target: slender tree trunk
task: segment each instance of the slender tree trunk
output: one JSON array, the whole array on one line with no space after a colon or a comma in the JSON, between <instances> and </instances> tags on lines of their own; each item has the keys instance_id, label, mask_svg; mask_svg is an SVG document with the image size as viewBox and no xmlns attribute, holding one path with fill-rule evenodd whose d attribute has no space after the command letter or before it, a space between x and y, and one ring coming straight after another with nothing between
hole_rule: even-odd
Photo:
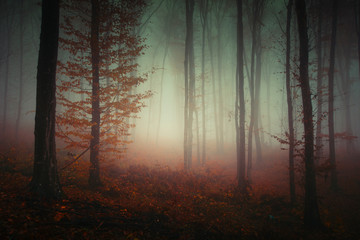
<instances>
[{"instance_id":1,"label":"slender tree trunk","mask_svg":"<svg viewBox=\"0 0 360 240\"><path fill-rule=\"evenodd\" d=\"M291 20L292 16L293 0L289 0L287 7L287 11L286 34L286 91L287 95L288 117L288 122L289 132L288 136L289 144L289 151L288 155L289 161L289 176L290 196L290 200L293 205L296 201L295 188L295 184L294 161L294 141L293 110L293 106L291 90L291 81L290 74L291 68L290 70L291 38L290 34L291 32Z\"/></svg>"},{"instance_id":2,"label":"slender tree trunk","mask_svg":"<svg viewBox=\"0 0 360 240\"><path fill-rule=\"evenodd\" d=\"M316 133L316 155L315 160L318 164L322 154L322 136L321 138L322 130L322 114L323 116L322 107L323 103L322 74L322 21L322 0L319 0L317 12L318 16L317 42L316 43L316 54L318 59L317 62L317 110Z\"/></svg>"},{"instance_id":3,"label":"slender tree trunk","mask_svg":"<svg viewBox=\"0 0 360 240\"><path fill-rule=\"evenodd\" d=\"M12 18L9 5L8 3L5 3L6 7L6 14L7 12L6 19L6 28L7 32L6 45L6 64L5 68L4 89L3 102L4 106L3 110L2 135L2 139L5 139L5 134L7 126L7 117L8 97L8 89L10 64L10 60L11 40Z\"/></svg>"},{"instance_id":4,"label":"slender tree trunk","mask_svg":"<svg viewBox=\"0 0 360 240\"><path fill-rule=\"evenodd\" d=\"M305 195L304 224L312 229L321 226L321 222L318 208L317 197L316 182L314 160L314 134L312 114L313 114L308 72L308 59L309 49L308 45L307 22L306 5L305 0L297 0L295 1L299 35L300 45L299 53L300 55L300 84L302 97L303 113L303 120L305 140L304 158L305 162Z\"/></svg>"},{"instance_id":5,"label":"slender tree trunk","mask_svg":"<svg viewBox=\"0 0 360 240\"><path fill-rule=\"evenodd\" d=\"M214 78L215 74L214 68L215 69L214 63L213 50L213 45L211 33L211 24L209 24L208 27L207 31L208 33L207 35L208 39L208 43L210 56L211 70L212 90L213 98L214 116L215 132L216 144L216 148L219 153L220 149L219 130L218 120L217 101L216 95L215 76Z\"/></svg>"},{"instance_id":6,"label":"slender tree trunk","mask_svg":"<svg viewBox=\"0 0 360 240\"><path fill-rule=\"evenodd\" d=\"M62 196L62 192L58 176L56 155L55 132L56 91L56 71L58 47L59 23L59 0L42 0L42 17L41 26L40 45L38 63L37 81L36 102L35 129L35 138L34 161L33 176L30 185L30 191L39 196L50 199L56 199Z\"/></svg>"},{"instance_id":7,"label":"slender tree trunk","mask_svg":"<svg viewBox=\"0 0 360 240\"><path fill-rule=\"evenodd\" d=\"M205 48L206 34L207 22L208 4L208 0L202 0L201 2L202 6L201 8L202 30L202 46L201 67L201 72L202 70L201 77L201 90L202 110L202 158L201 163L205 165L206 159L206 118L205 97Z\"/></svg>"},{"instance_id":8,"label":"slender tree trunk","mask_svg":"<svg viewBox=\"0 0 360 240\"><path fill-rule=\"evenodd\" d=\"M344 108L345 112L344 116L345 122L345 131L348 136L353 136L352 129L351 114L350 105L350 101L351 87L352 83L350 79L350 71L351 53L352 49L351 42L346 37L345 40L337 49L336 53L337 51L339 61L337 63L339 67L340 78L338 78L342 93L342 99L344 103ZM346 147L347 153L351 155L354 151L354 147L352 139L348 138L346 141Z\"/></svg>"},{"instance_id":9,"label":"slender tree trunk","mask_svg":"<svg viewBox=\"0 0 360 240\"><path fill-rule=\"evenodd\" d=\"M247 176L250 183L251 181L252 158L252 156L253 133L255 118L255 110L254 77L255 61L257 41L256 37L257 37L256 31L257 27L256 20L257 13L256 6L253 7L252 18L253 16L252 23L252 40L251 55L250 76L249 80L250 102L250 120L248 134L248 155Z\"/></svg>"},{"instance_id":10,"label":"slender tree trunk","mask_svg":"<svg viewBox=\"0 0 360 240\"><path fill-rule=\"evenodd\" d=\"M165 68L166 58L168 54L169 44L170 40L170 36L172 29L171 20L173 16L175 13L176 1L172 2L171 11L169 8L168 13L168 14L166 18L166 39L164 52L162 64L161 84L160 91L160 96L159 111L159 115L157 127L156 138L156 144L158 144L158 141L161 124L162 106L164 82L164 78Z\"/></svg>"},{"instance_id":11,"label":"slender tree trunk","mask_svg":"<svg viewBox=\"0 0 360 240\"><path fill-rule=\"evenodd\" d=\"M259 116L260 110L259 102L260 98L261 77L261 62L262 56L261 58L262 53L261 44L261 38L260 29L258 33L257 41L256 62L256 70L255 83L254 96L255 100L254 107L255 107L254 112L254 128L255 142L256 148L257 162L262 162L262 153L261 149L260 132L259 122L260 122Z\"/></svg>"},{"instance_id":12,"label":"slender tree trunk","mask_svg":"<svg viewBox=\"0 0 360 240\"><path fill-rule=\"evenodd\" d=\"M219 89L218 87L219 105L219 115L218 113L219 121L219 149L220 153L223 153L224 149L224 121L223 123L224 117L224 109L222 83L222 54L221 43L222 45L221 36L221 23L219 18L218 20L217 26L218 28L218 43L217 47L218 61L218 81Z\"/></svg>"},{"instance_id":13,"label":"slender tree trunk","mask_svg":"<svg viewBox=\"0 0 360 240\"><path fill-rule=\"evenodd\" d=\"M100 59L99 40L99 9L100 5L98 0L91 0L91 7L92 11L91 20L91 51L92 73L92 121L91 134L92 138L90 142L90 158L89 181L89 185L94 188L101 186L100 175L99 153L100 137L100 101L99 68Z\"/></svg>"},{"instance_id":14,"label":"slender tree trunk","mask_svg":"<svg viewBox=\"0 0 360 240\"><path fill-rule=\"evenodd\" d=\"M329 137L329 150L330 164L332 165L331 172L331 188L335 190L338 188L337 179L336 163L335 154L335 150L334 127L334 77L335 55L336 36L337 24L337 0L333 0L332 13L332 32L331 37L330 56L329 71L328 78L329 76L328 91L329 96L328 101L328 115Z\"/></svg>"},{"instance_id":15,"label":"slender tree trunk","mask_svg":"<svg viewBox=\"0 0 360 240\"><path fill-rule=\"evenodd\" d=\"M192 142L193 136L192 132L193 116L195 104L195 98L194 94L195 86L195 69L194 58L193 35L193 20L194 4L195 4L194 0L186 0L186 32L185 55L185 111L185 115L184 148L184 162L185 170L190 170L192 165Z\"/></svg>"},{"instance_id":16,"label":"slender tree trunk","mask_svg":"<svg viewBox=\"0 0 360 240\"><path fill-rule=\"evenodd\" d=\"M199 120L199 116L197 108L195 111L196 128L197 144L197 162L199 166L201 164L200 149L200 133Z\"/></svg>"},{"instance_id":17,"label":"slender tree trunk","mask_svg":"<svg viewBox=\"0 0 360 240\"><path fill-rule=\"evenodd\" d=\"M237 174L238 186L242 192L246 192L246 188L245 163L245 125L245 109L244 86L244 81L243 60L244 56L243 47L243 24L242 17L243 19L242 8L242 0L237 0L237 54L236 89L235 116L236 132L236 139L237 161Z\"/></svg>"},{"instance_id":18,"label":"slender tree trunk","mask_svg":"<svg viewBox=\"0 0 360 240\"><path fill-rule=\"evenodd\" d=\"M168 53L169 41L169 32L167 32L164 54L162 64L162 68L160 92L159 112L159 114L157 127L156 140L156 144L158 144L159 133L160 131L161 122L162 106L163 94L164 78L165 66L166 58Z\"/></svg>"},{"instance_id":19,"label":"slender tree trunk","mask_svg":"<svg viewBox=\"0 0 360 240\"><path fill-rule=\"evenodd\" d=\"M358 24L357 22L357 27L358 43L358 64L359 78L360 81L360 4L358 1L358 11L357 15L358 21L357 19Z\"/></svg>"},{"instance_id":20,"label":"slender tree trunk","mask_svg":"<svg viewBox=\"0 0 360 240\"><path fill-rule=\"evenodd\" d=\"M21 117L23 97L23 50L23 16L24 12L23 7L23 1L21 1L20 4L20 30L19 34L20 46L20 52L19 75L20 73L19 80L19 100L17 112L16 125L16 134L15 132L16 139L16 143L18 143L19 132L19 128Z\"/></svg>"}]
</instances>

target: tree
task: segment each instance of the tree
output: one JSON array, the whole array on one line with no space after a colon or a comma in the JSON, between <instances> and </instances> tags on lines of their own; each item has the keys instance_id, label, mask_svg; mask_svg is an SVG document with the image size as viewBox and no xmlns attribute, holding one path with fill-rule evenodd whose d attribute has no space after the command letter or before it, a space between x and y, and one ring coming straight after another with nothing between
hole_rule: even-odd
<instances>
[{"instance_id":1,"label":"tree","mask_svg":"<svg viewBox=\"0 0 360 240\"><path fill-rule=\"evenodd\" d=\"M356 3L354 7L355 13L355 23L357 36L358 52L358 63L359 81L360 79L360 2L358 1L353 1Z\"/></svg>"},{"instance_id":2,"label":"tree","mask_svg":"<svg viewBox=\"0 0 360 240\"><path fill-rule=\"evenodd\" d=\"M336 168L335 149L334 126L334 78L335 56L336 33L337 27L337 0L333 0L332 11L332 29L331 38L329 66L329 71L328 76L329 80L328 87L328 116L329 138L329 151L330 163L332 167L331 170L331 189L337 189L337 177Z\"/></svg>"},{"instance_id":3,"label":"tree","mask_svg":"<svg viewBox=\"0 0 360 240\"><path fill-rule=\"evenodd\" d=\"M63 7L65 12L62 27L63 35L61 39L61 48L64 55L70 53L72 57L59 60L59 70L60 76L58 96L60 104L63 108L57 117L59 129L58 136L66 143L66 147L73 150L80 148L86 149L90 146L90 166L89 185L95 187L101 185L100 178L100 163L102 159L119 159L125 152L126 145L130 142L125 139L129 134L129 129L134 126L126 120L134 117L144 105L141 100L148 97L150 93L131 93L131 89L144 82L145 78L133 75L133 72L137 70L137 65L134 60L140 55L143 49L142 39L135 35L133 30L137 25L145 2L141 0L133 1L103 1L93 0L73 1L63 1Z\"/></svg>"},{"instance_id":4,"label":"tree","mask_svg":"<svg viewBox=\"0 0 360 240\"><path fill-rule=\"evenodd\" d=\"M205 97L205 47L206 37L207 21L207 17L209 6L209 0L201 0L200 3L200 13L202 28L202 42L201 63L201 99L202 107L201 105L202 115L202 161L201 159L202 164L205 164L206 158L206 118Z\"/></svg>"},{"instance_id":5,"label":"tree","mask_svg":"<svg viewBox=\"0 0 360 240\"><path fill-rule=\"evenodd\" d=\"M2 123L3 121L1 136L4 140L5 139L5 135L7 124L8 104L8 94L9 94L8 90L9 86L10 64L10 58L12 46L11 37L12 36L11 32L13 28L13 15L14 10L13 9L10 5L8 1L2 5L5 5L6 17L6 58L5 74L4 81L4 89L3 102L4 106L3 111L3 116Z\"/></svg>"},{"instance_id":6,"label":"tree","mask_svg":"<svg viewBox=\"0 0 360 240\"><path fill-rule=\"evenodd\" d=\"M56 155L55 132L56 91L56 69L58 49L59 23L59 0L43 0L42 5L42 16L40 42L39 56L38 61L37 84L36 98L35 135L34 161L33 176L30 185L30 191L40 196L48 198L61 198L62 192L58 176Z\"/></svg>"},{"instance_id":7,"label":"tree","mask_svg":"<svg viewBox=\"0 0 360 240\"><path fill-rule=\"evenodd\" d=\"M99 9L100 5L98 0L91 0L91 38L90 42L91 52L92 78L92 107L91 130L90 151L90 162L91 164L89 170L89 185L92 187L97 187L101 185L100 177L99 156L100 129L100 95L99 72L100 55L99 42L99 23L100 25Z\"/></svg>"},{"instance_id":8,"label":"tree","mask_svg":"<svg viewBox=\"0 0 360 240\"><path fill-rule=\"evenodd\" d=\"M258 126L257 122L258 120L258 105L260 92L261 54L261 22L263 14L264 7L266 0L256 0L252 2L251 11L251 21L249 21L251 25L250 27L251 31L252 42L251 49L251 60L249 81L250 101L250 118L248 134L248 157L247 174L250 182L251 179L252 159L252 149L254 126ZM257 155L259 161L261 158L260 141L257 141L256 140L257 148ZM258 133L258 129L254 129L256 130L256 136L257 140L259 136ZM256 75L255 72L255 64L256 66Z\"/></svg>"},{"instance_id":9,"label":"tree","mask_svg":"<svg viewBox=\"0 0 360 240\"><path fill-rule=\"evenodd\" d=\"M16 125L16 143L18 143L19 133L19 128L21 117L23 101L23 87L24 83L23 70L24 54L23 47L24 43L23 39L23 35L24 27L23 29L24 21L24 2L20 0L20 22L20 32L19 30L20 38L19 36L20 44L20 55L19 60L20 58L19 69L19 74L20 72L19 81L19 100L17 112Z\"/></svg>"},{"instance_id":10,"label":"tree","mask_svg":"<svg viewBox=\"0 0 360 240\"><path fill-rule=\"evenodd\" d=\"M164 25L165 32L164 32L166 36L165 43L164 53L162 63L160 90L159 110L159 114L157 126L156 137L156 144L158 144L158 141L161 124L162 107L164 82L165 65L166 61L166 56L167 58L170 43L170 39L174 30L173 28L174 24L172 20L174 19L173 17L176 12L176 1L172 1L170 2L168 1L166 18L164 20L165 27Z\"/></svg>"},{"instance_id":11,"label":"tree","mask_svg":"<svg viewBox=\"0 0 360 240\"><path fill-rule=\"evenodd\" d=\"M322 139L321 135L322 131L322 117L323 113L322 109L323 101L323 95L322 76L323 72L322 65L323 64L322 57L322 4L323 6L322 0L318 0L317 12L318 16L316 42L317 67L317 110L316 133L316 159L315 157L316 162L318 162L322 154Z\"/></svg>"},{"instance_id":12,"label":"tree","mask_svg":"<svg viewBox=\"0 0 360 240\"><path fill-rule=\"evenodd\" d=\"M317 200L316 179L315 175L314 156L314 134L312 114L313 114L309 81L308 70L308 61L309 49L308 45L307 20L306 5L305 0L296 0L295 3L297 17L298 27L300 46L299 50L300 58L300 85L302 98L303 116L304 135L305 141L304 151L305 169L305 193L304 224L311 228L319 227L321 224Z\"/></svg>"},{"instance_id":13,"label":"tree","mask_svg":"<svg viewBox=\"0 0 360 240\"><path fill-rule=\"evenodd\" d=\"M243 58L243 24L242 17L243 19L242 8L242 0L237 0L237 54L236 89L235 116L236 138L237 162L237 174L238 186L244 193L246 190L245 162L245 109L244 86Z\"/></svg>"},{"instance_id":14,"label":"tree","mask_svg":"<svg viewBox=\"0 0 360 240\"><path fill-rule=\"evenodd\" d=\"M293 106L291 90L290 67L291 40L290 36L291 28L291 20L292 16L293 0L288 1L287 9L286 32L286 88L287 98L288 116L288 120L289 134L288 132L289 150L288 154L289 162L289 175L290 197L291 203L294 204L296 199L295 192L295 184L294 161L294 149L295 145L293 120Z\"/></svg>"},{"instance_id":15,"label":"tree","mask_svg":"<svg viewBox=\"0 0 360 240\"><path fill-rule=\"evenodd\" d=\"M193 17L194 7L195 3L194 0L186 0L186 29L185 52L185 59L184 63L185 75L185 97L184 120L184 166L185 170L190 170L192 165L192 148L193 136L192 129L193 119L193 115L195 107L195 70L194 57L193 34Z\"/></svg>"}]
</instances>

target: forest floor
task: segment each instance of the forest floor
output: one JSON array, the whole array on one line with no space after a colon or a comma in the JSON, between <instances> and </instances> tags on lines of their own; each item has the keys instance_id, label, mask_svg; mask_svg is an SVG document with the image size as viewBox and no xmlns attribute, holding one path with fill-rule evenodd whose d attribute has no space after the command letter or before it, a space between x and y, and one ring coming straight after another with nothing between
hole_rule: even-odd
<instances>
[{"instance_id":1,"label":"forest floor","mask_svg":"<svg viewBox=\"0 0 360 240\"><path fill-rule=\"evenodd\" d=\"M103 167L102 172L103 187L93 191L87 186L88 162L79 160L60 173L60 180L66 197L61 200L49 202L34 198L26 191L31 178L31 154L21 154L14 148L5 153L1 153L0 166L0 239L360 239L360 157L356 161L341 159L338 165L340 189L336 192L329 190L330 180L323 175L318 177L319 200L320 213L324 226L321 230L309 230L302 225L303 205L303 196L301 167L298 168L297 181L297 203L293 206L289 203L288 192L287 161L284 153L267 154L262 163L254 164L253 179L248 195L242 195L236 189L234 160L232 156L216 156L203 167L194 167L194 171L188 172L181 170L181 162L176 166L170 166L154 161L149 161L145 164L136 164L122 167L118 164L109 164Z\"/></svg>"}]
</instances>

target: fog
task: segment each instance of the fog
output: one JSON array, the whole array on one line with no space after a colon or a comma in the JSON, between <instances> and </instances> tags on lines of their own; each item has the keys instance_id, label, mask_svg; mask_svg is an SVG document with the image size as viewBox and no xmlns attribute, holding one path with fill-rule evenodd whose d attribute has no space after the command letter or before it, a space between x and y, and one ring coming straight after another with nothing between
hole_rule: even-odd
<instances>
[{"instance_id":1,"label":"fog","mask_svg":"<svg viewBox=\"0 0 360 240\"><path fill-rule=\"evenodd\" d=\"M326 237L340 239L342 234L349 239L357 236L359 185L360 86L360 5L356 0L341 1L334 9L331 1L306 1L308 46L308 71L312 112L313 133L304 132L305 111L311 104L304 104L304 78L301 74L301 30L297 20L301 1L296 0L296 6L286 8L293 1L273 0L194 0L100 1L100 17L92 20L91 7L95 1L79 0L62 0L60 4L60 18L56 80L56 156L60 179L67 195L74 198L95 199L114 210L115 201L120 202L118 212L130 212L146 218L143 223L136 218L109 218L95 223L95 231L119 221L149 231L150 239L160 232L153 224L163 224L163 219L173 219L171 227L160 225L172 233L181 228L182 239L200 239L194 221L209 239L223 239L232 236L267 237L267 230L259 225L260 221L283 239L293 239L288 223L298 226L304 219L298 214L310 204L305 200L311 186L319 187L311 199L316 202L319 195L320 214L328 231ZM36 93L41 25L41 3L36 0L1 0L0 5L0 178L0 191L12 194L29 183L34 163L34 133L36 106ZM87 188L90 150L98 150L103 184L96 190ZM131 227L130 233L123 231L119 236L135 239L147 236ZM245 138L241 137L241 96L245 102ZM334 118L335 157L331 155L331 117L333 112ZM91 141L97 137L92 131L95 125L99 126L99 146L91 148ZM237 4L241 1L243 6L242 15L243 33L240 29ZM307 137L313 134L311 156L307 155ZM331 111L331 78L334 73L334 103ZM94 63L94 40L98 45L98 63ZM75 209L79 217L84 209L76 209L77 205L68 205L65 209ZM97 38L92 39L94 21L98 23ZM76 226L80 225L69 215L65 220ZM96 67L99 73L99 85L94 84ZM95 121L93 114L96 110L100 115L100 123ZM65 219L66 212L62 216L54 215L51 219ZM244 154L244 166L240 164L240 152ZM195 3L192 17L190 7L185 5ZM215 229L215 225L225 225L224 230ZM239 147L242 139L245 143L245 150ZM288 19L288 9L292 9L292 17ZM339 185L334 189L334 175ZM227 219L232 211L237 217ZM309 171L314 181L309 184ZM288 111L291 100L292 116ZM24 207L21 214L29 215ZM240 170L246 172L242 180ZM238 57L242 48L244 57ZM330 65L334 59L334 72ZM179 227L178 222L185 224L183 228ZM336 56L331 58L331 48ZM94 94L96 86L101 90ZM209 209L215 209L214 217ZM96 109L94 101L100 102ZM187 210L192 213L184 217ZM296 228L295 233L304 231ZM242 86L244 94L240 96Z\"/></svg>"},{"instance_id":2,"label":"fog","mask_svg":"<svg viewBox=\"0 0 360 240\"><path fill-rule=\"evenodd\" d=\"M137 126L130 130L132 142L130 145L143 144L151 144L159 151L170 144L177 152L181 152L183 147L184 117L184 80L185 14L180 10L184 8L184 3L180 1L153 1L146 9L142 17L143 21L150 19L141 26L141 37L145 38L146 49L136 61L139 65L138 75L147 74L147 80L138 87L134 88L134 92L144 92L150 89L153 94L150 98L144 100L145 106L137 115L137 119L130 119ZM24 7L22 27L20 21L18 4L15 0L2 10L1 25L1 95L1 112L2 138L5 145L11 145L16 139L16 120L20 118L18 136L27 136L25 142L31 142L34 123L35 107L35 89L40 20L40 6L34 1L27 1ZM214 152L219 152L219 122L223 121L223 135L226 151L235 151L234 110L236 62L236 13L232 1L225 1L212 9L209 15L209 26L205 49L205 116L207 149ZM261 31L262 65L259 104L259 128L262 144L278 148L279 144L273 136L284 137L287 130L287 114L284 67L285 38L283 31L285 24L285 7L281 1L273 1L264 9ZM344 5L340 18L336 60L335 107L335 132L357 137L360 131L358 123L360 117L357 104L359 100L358 59L355 54L356 44L355 23L350 16L346 16L348 8ZM194 35L196 90L196 107L198 114L198 119L194 121L194 147L198 144L196 140L197 123L201 130L203 120L201 114L201 22L198 8L194 9ZM248 125L250 114L250 101L248 75L250 64L251 44L250 17L244 17L245 54L245 83L246 121ZM315 26L311 26L309 30L311 47L310 56L312 62L310 76L313 95L314 121L316 113L316 81ZM296 80L292 84L295 97L296 134L298 140L302 137L301 116L301 106ZM324 48L324 69L328 68L328 50ZM342 65L346 51L355 52L348 57L347 66ZM347 141L338 137L336 143L339 148L343 147ZM322 134L327 135L326 116L322 125ZM65 51L60 49L59 58L70 58ZM325 70L322 78L326 89L327 75ZM351 143L355 149L359 142L356 137ZM293 44L298 43L294 29ZM20 70L21 44L23 64ZM19 97L21 84L22 98L20 103ZM316 15L312 16L312 23L316 22ZM349 51L342 46L349 44ZM220 109L220 94L223 102ZM328 108L325 100L323 109ZM324 40L325 47L329 40ZM222 16L219 21L217 13ZM20 30L23 37L20 41ZM23 76L20 83L20 72ZM210 50L209 39L212 45ZM292 56L296 58L297 52Z\"/></svg>"}]
</instances>

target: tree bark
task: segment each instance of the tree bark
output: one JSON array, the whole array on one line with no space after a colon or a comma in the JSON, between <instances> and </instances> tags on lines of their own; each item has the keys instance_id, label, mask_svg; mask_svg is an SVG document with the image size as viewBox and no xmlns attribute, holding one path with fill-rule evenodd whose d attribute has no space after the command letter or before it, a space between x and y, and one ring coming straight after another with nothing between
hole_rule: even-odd
<instances>
[{"instance_id":1,"label":"tree bark","mask_svg":"<svg viewBox=\"0 0 360 240\"><path fill-rule=\"evenodd\" d=\"M91 52L92 74L92 117L91 124L92 122L91 130L90 153L89 185L91 187L95 188L101 186L100 175L99 153L100 135L100 99L99 70L100 57L99 42L99 9L100 5L98 0L91 0L91 43Z\"/></svg>"},{"instance_id":2,"label":"tree bark","mask_svg":"<svg viewBox=\"0 0 360 240\"><path fill-rule=\"evenodd\" d=\"M243 24L242 17L243 19L242 8L242 0L237 0L237 58L236 91L235 114L236 139L237 161L237 176L238 186L242 192L246 192L246 188L245 163L245 125L245 109L244 86L243 58L244 54L243 49Z\"/></svg>"},{"instance_id":3,"label":"tree bark","mask_svg":"<svg viewBox=\"0 0 360 240\"><path fill-rule=\"evenodd\" d=\"M19 75L20 73L19 80L19 99L17 112L16 125L16 131L15 135L16 139L16 143L18 144L19 136L19 129L21 117L23 100L23 87L24 83L23 78L23 51L23 26L24 20L23 16L24 14L24 10L23 6L24 2L20 0L20 30L19 34L20 46L20 52Z\"/></svg>"},{"instance_id":4,"label":"tree bark","mask_svg":"<svg viewBox=\"0 0 360 240\"><path fill-rule=\"evenodd\" d=\"M330 54L329 71L328 78L329 76L328 91L328 116L329 138L329 153L330 163L332 167L331 170L331 188L334 190L338 188L337 179L336 165L335 152L334 126L334 78L335 56L336 37L337 23L337 0L333 0L332 13L332 30L331 37Z\"/></svg>"},{"instance_id":5,"label":"tree bark","mask_svg":"<svg viewBox=\"0 0 360 240\"><path fill-rule=\"evenodd\" d=\"M292 11L293 5L293 0L288 1L287 9L286 32L286 90L287 96L288 118L288 123L289 131L288 135L289 145L289 150L288 154L289 162L289 178L290 196L290 200L293 205L296 201L295 188L295 184L294 161L294 137L293 114L293 106L291 90L290 66L291 42L291 34L290 36L291 28Z\"/></svg>"},{"instance_id":6,"label":"tree bark","mask_svg":"<svg viewBox=\"0 0 360 240\"><path fill-rule=\"evenodd\" d=\"M36 102L35 129L34 133L35 137L34 162L33 175L30 185L30 191L39 196L49 199L56 199L62 197L62 192L58 176L56 153L55 134L56 89L56 71L58 48L59 22L59 0L43 0L42 5L42 17L41 26L40 45L38 63L37 81Z\"/></svg>"},{"instance_id":7,"label":"tree bark","mask_svg":"<svg viewBox=\"0 0 360 240\"><path fill-rule=\"evenodd\" d=\"M322 10L322 0L319 0L317 12L318 16L316 47L317 63L317 110L316 133L316 153L315 160L318 164L322 154L322 136L321 138L322 130L322 117L323 113L322 110L323 100L322 77L323 72L322 65Z\"/></svg>"},{"instance_id":8,"label":"tree bark","mask_svg":"<svg viewBox=\"0 0 360 240\"><path fill-rule=\"evenodd\" d=\"M192 165L192 142L193 136L192 132L193 116L195 104L194 92L195 88L195 71L194 58L193 35L193 20L194 4L195 4L194 0L186 0L186 32L185 55L185 117L184 143L184 164L185 170L190 170Z\"/></svg>"},{"instance_id":9,"label":"tree bark","mask_svg":"<svg viewBox=\"0 0 360 240\"><path fill-rule=\"evenodd\" d=\"M306 5L305 0L295 0L298 27L300 44L299 55L300 53L300 84L302 97L303 115L303 120L305 140L304 158L305 162L305 184L304 223L307 227L316 228L321 226L321 222L318 208L317 197L316 182L314 162L314 133L312 116L313 112L311 99L311 95L308 72L308 61L309 49L308 44L307 22Z\"/></svg>"},{"instance_id":10,"label":"tree bark","mask_svg":"<svg viewBox=\"0 0 360 240\"><path fill-rule=\"evenodd\" d=\"M206 159L206 118L205 97L205 50L206 34L207 22L208 4L208 0L202 0L201 3L201 9L200 11L202 23L202 46L201 67L201 90L202 112L202 150L201 163L205 165Z\"/></svg>"}]
</instances>

